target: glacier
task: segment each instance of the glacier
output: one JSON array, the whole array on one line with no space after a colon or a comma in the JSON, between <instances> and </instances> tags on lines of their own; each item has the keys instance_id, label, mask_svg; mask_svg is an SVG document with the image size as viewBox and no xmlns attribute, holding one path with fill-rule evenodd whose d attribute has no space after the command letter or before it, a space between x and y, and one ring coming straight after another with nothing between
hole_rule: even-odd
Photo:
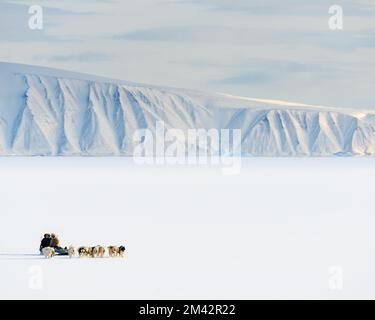
<instances>
[{"instance_id":1,"label":"glacier","mask_svg":"<svg viewBox=\"0 0 375 320\"><path fill-rule=\"evenodd\" d=\"M162 121L166 128L186 130L193 129L218 129L241 129L241 156L281 157L362 156L375 154L375 110L367 110L325 107L281 101L240 97L218 93L205 93L197 91L140 84L66 71L35 66L7 63L0 63L0 156L132 156L134 150L133 135L137 129L148 129L154 132L157 121Z\"/></svg>"}]
</instances>

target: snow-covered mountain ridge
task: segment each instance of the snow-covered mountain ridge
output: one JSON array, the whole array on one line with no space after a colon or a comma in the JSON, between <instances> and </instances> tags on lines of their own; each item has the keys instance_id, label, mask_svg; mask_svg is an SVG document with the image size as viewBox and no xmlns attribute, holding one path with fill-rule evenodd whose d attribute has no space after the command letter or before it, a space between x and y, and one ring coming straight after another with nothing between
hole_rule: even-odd
<instances>
[{"instance_id":1,"label":"snow-covered mountain ridge","mask_svg":"<svg viewBox=\"0 0 375 320\"><path fill-rule=\"evenodd\" d=\"M339 109L279 101L239 97L223 94L210 94L180 89L144 85L46 68L4 63L0 63L0 155L78 155L103 156L118 155L131 156L133 152L133 135L136 129L147 128L153 131L158 121L163 121L166 128L191 129L240 129L242 134L241 147L242 155L267 156L323 156L346 155L375 155L375 111Z\"/></svg>"}]
</instances>

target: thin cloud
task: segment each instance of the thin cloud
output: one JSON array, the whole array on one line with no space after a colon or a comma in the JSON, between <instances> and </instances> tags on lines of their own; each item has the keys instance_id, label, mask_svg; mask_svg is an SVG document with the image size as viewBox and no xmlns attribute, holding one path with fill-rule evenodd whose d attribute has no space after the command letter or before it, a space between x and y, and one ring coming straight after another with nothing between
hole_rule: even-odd
<instances>
[{"instance_id":1,"label":"thin cloud","mask_svg":"<svg viewBox=\"0 0 375 320\"><path fill-rule=\"evenodd\" d=\"M235 66L236 69L241 70L231 76L216 80L211 81L212 84L238 86L244 86L248 85L257 86L266 85L280 81L284 81L296 76L307 75L312 79L327 79L345 76L349 76L350 71L344 69L338 65L333 65L329 62L311 63L301 63L290 61L273 61L261 60L250 60L245 63Z\"/></svg>"},{"instance_id":2,"label":"thin cloud","mask_svg":"<svg viewBox=\"0 0 375 320\"><path fill-rule=\"evenodd\" d=\"M359 0L338 0L333 3L328 2L325 0L315 0L310 2L297 0L286 0L282 1L268 0L255 0L251 1L243 0L207 0L203 1L199 0L181 0L179 1L165 1L165 3L176 5L193 5L198 6L213 12L235 12L248 15L261 15L270 16L274 15L299 16L313 16L326 15L330 6L334 4L342 6L347 14L352 16L371 15L375 13L375 5L373 1Z\"/></svg>"},{"instance_id":3,"label":"thin cloud","mask_svg":"<svg viewBox=\"0 0 375 320\"><path fill-rule=\"evenodd\" d=\"M185 42L208 43L229 44L254 46L255 45L275 45L282 46L298 44L300 46L312 46L337 51L353 51L362 48L370 48L375 47L375 29L368 29L356 31L335 32L324 30L325 31L305 30L299 31L294 29L276 30L269 28L242 28L219 26L168 26L170 27L142 29L131 31L125 34L114 36L113 39L117 40L121 40L161 42Z\"/></svg>"},{"instance_id":4,"label":"thin cloud","mask_svg":"<svg viewBox=\"0 0 375 320\"><path fill-rule=\"evenodd\" d=\"M52 55L47 59L59 62L66 62L70 61L79 62L88 62L86 63L93 62L97 62L110 61L111 57L107 55L102 53L88 52L85 52L81 53L74 54L60 55Z\"/></svg>"}]
</instances>

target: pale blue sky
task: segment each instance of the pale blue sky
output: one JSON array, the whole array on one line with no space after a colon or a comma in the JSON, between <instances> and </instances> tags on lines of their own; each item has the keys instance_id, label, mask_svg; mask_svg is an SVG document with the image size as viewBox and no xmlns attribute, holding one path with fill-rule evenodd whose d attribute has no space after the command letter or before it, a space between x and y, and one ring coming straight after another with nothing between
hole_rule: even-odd
<instances>
[{"instance_id":1,"label":"pale blue sky","mask_svg":"<svg viewBox=\"0 0 375 320\"><path fill-rule=\"evenodd\" d=\"M261 98L280 99L341 107L375 108L375 0L303 0L144 0L53 0L11 1L1 0L0 5L0 61L6 61L41 65L95 74L132 81L166 86L181 87ZM32 3L44 6L45 26L43 31L32 31L28 29L28 8ZM333 31L328 28L329 7L334 4L340 4L344 10L344 31Z\"/></svg>"}]
</instances>

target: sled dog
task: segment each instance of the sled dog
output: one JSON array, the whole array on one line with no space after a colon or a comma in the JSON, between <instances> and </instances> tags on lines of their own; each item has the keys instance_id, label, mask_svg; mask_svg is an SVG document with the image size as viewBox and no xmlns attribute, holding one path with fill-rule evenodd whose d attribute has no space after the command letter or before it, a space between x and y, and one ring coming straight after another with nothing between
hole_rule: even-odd
<instances>
[{"instance_id":1,"label":"sled dog","mask_svg":"<svg viewBox=\"0 0 375 320\"><path fill-rule=\"evenodd\" d=\"M125 252L126 250L124 246L120 246L118 252L118 253L120 257L124 257Z\"/></svg>"},{"instance_id":2,"label":"sled dog","mask_svg":"<svg viewBox=\"0 0 375 320\"><path fill-rule=\"evenodd\" d=\"M102 258L104 257L105 252L105 248L102 246L98 246L96 247L97 249L97 257Z\"/></svg>"},{"instance_id":3,"label":"sled dog","mask_svg":"<svg viewBox=\"0 0 375 320\"><path fill-rule=\"evenodd\" d=\"M116 257L118 254L118 250L120 249L116 246L109 246L108 249L108 253L110 257Z\"/></svg>"},{"instance_id":4,"label":"sled dog","mask_svg":"<svg viewBox=\"0 0 375 320\"><path fill-rule=\"evenodd\" d=\"M90 256L90 248L86 247L79 247L78 249L78 253L79 257L85 257Z\"/></svg>"},{"instance_id":5,"label":"sled dog","mask_svg":"<svg viewBox=\"0 0 375 320\"><path fill-rule=\"evenodd\" d=\"M53 248L49 247L46 247L42 249L42 252L45 257L49 259L54 257L55 255L55 250Z\"/></svg>"},{"instance_id":6,"label":"sled dog","mask_svg":"<svg viewBox=\"0 0 375 320\"><path fill-rule=\"evenodd\" d=\"M125 252L125 247L123 246L118 247L116 246L109 246L108 248L108 252L110 257L123 257Z\"/></svg>"},{"instance_id":7,"label":"sled dog","mask_svg":"<svg viewBox=\"0 0 375 320\"><path fill-rule=\"evenodd\" d=\"M68 251L69 258L71 258L75 256L75 248L73 246L69 246Z\"/></svg>"}]
</instances>

